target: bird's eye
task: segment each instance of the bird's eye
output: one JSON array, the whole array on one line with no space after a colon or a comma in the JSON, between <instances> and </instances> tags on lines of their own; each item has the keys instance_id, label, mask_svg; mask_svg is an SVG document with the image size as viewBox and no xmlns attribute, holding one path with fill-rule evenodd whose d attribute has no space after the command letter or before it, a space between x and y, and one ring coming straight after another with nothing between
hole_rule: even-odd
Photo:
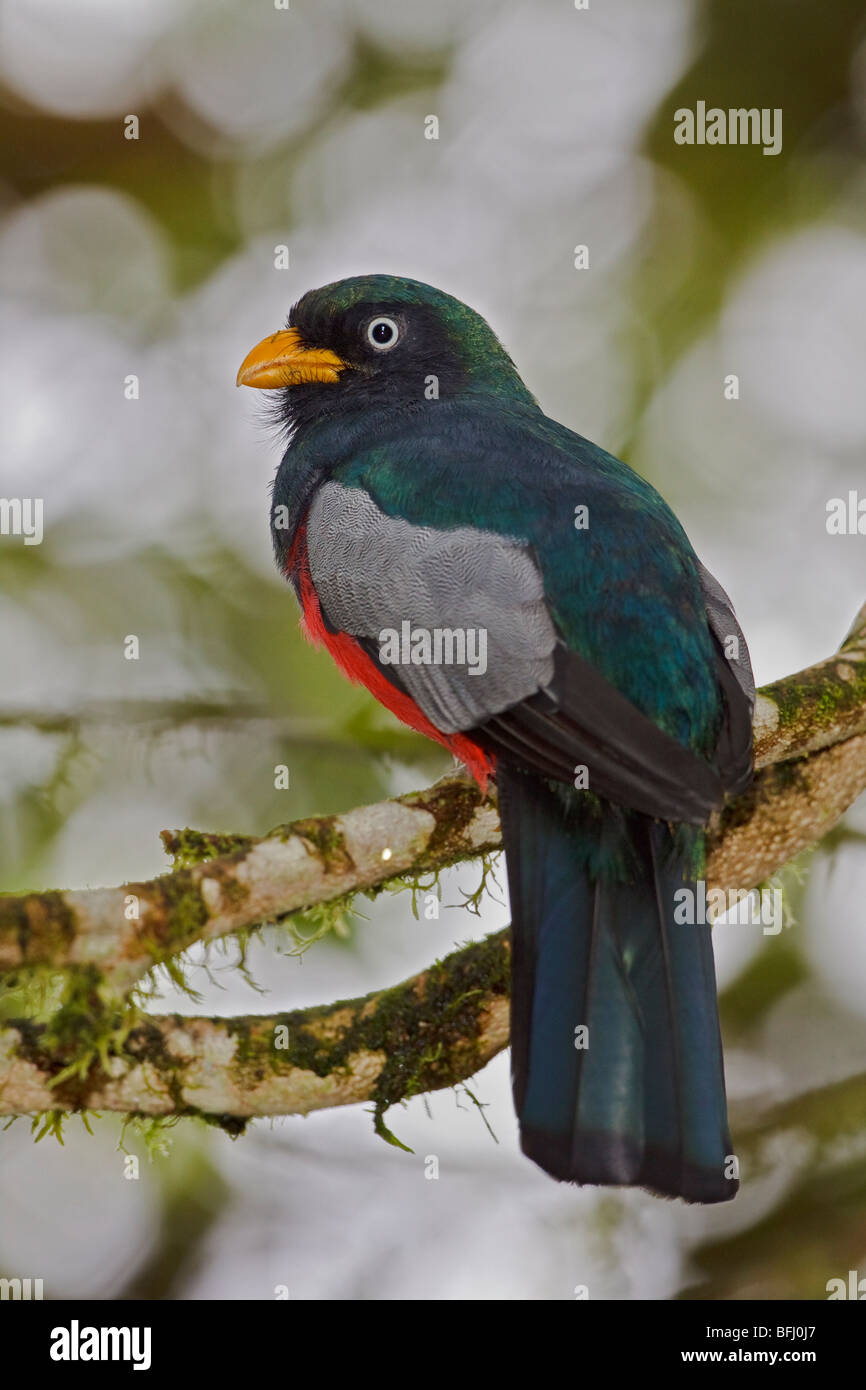
<instances>
[{"instance_id":1,"label":"bird's eye","mask_svg":"<svg viewBox=\"0 0 866 1390\"><path fill-rule=\"evenodd\" d=\"M399 338L400 333L398 325L391 317L379 316L370 321L367 327L367 339L372 346L379 351L387 351L395 346Z\"/></svg>"}]
</instances>

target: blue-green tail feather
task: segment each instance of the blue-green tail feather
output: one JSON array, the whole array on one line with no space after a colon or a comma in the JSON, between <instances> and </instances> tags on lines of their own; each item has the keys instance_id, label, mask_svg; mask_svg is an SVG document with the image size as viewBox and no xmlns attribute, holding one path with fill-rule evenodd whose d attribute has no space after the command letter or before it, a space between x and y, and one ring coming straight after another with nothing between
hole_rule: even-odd
<instances>
[{"instance_id":1,"label":"blue-green tail feather","mask_svg":"<svg viewBox=\"0 0 866 1390\"><path fill-rule=\"evenodd\" d=\"M710 927L674 922L675 890L691 886L700 831L671 831L665 825L501 767L498 778L512 909L512 1073L523 1150L556 1178L580 1183L639 1186L699 1203L729 1200L738 1191L729 1138Z\"/></svg>"}]
</instances>

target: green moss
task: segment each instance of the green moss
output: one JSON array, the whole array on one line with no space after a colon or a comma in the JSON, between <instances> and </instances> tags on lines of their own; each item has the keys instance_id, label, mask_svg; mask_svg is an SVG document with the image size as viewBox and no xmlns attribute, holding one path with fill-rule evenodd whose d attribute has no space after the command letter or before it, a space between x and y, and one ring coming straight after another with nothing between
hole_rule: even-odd
<instances>
[{"instance_id":1,"label":"green moss","mask_svg":"<svg viewBox=\"0 0 866 1390\"><path fill-rule=\"evenodd\" d=\"M95 966L75 966L64 972L56 1007L44 1023L30 1019L11 1019L11 1024L18 1030L19 1038L16 1055L33 1063L49 1078L48 1085L69 1109L81 1110L90 1085L89 1078L94 1068L107 1069L110 1057L121 1052L138 1014L134 1006L117 997Z\"/></svg>"},{"instance_id":2,"label":"green moss","mask_svg":"<svg viewBox=\"0 0 866 1390\"><path fill-rule=\"evenodd\" d=\"M0 1020L24 1017L45 1023L61 1006L67 982L66 972L46 964L24 966L0 975Z\"/></svg>"},{"instance_id":3,"label":"green moss","mask_svg":"<svg viewBox=\"0 0 866 1390\"><path fill-rule=\"evenodd\" d=\"M31 1124L31 1133L36 1143L48 1136L53 1137L62 1147L64 1144L63 1131L65 1122L70 1118L66 1112L59 1110L53 1110L39 1113L33 1116Z\"/></svg>"},{"instance_id":4,"label":"green moss","mask_svg":"<svg viewBox=\"0 0 866 1390\"><path fill-rule=\"evenodd\" d=\"M411 908L414 918L419 921L418 896L426 897L434 893L441 900L441 867L426 873L398 875L362 891L367 898L374 899L383 892L394 894L408 891L412 896ZM490 888L491 880L498 892L500 888L495 869L495 852L483 852L474 856L478 863L480 871L478 885L471 893L460 888L464 900L462 905L476 916L480 916L481 905L486 895L497 896Z\"/></svg>"},{"instance_id":5,"label":"green moss","mask_svg":"<svg viewBox=\"0 0 866 1390\"><path fill-rule=\"evenodd\" d=\"M213 1115L190 1104L183 1094L186 1063L168 1052L163 1032L144 1016L137 1021L130 1018L113 1042L114 1050L137 1062L152 1066L171 1098L172 1114L167 1116L145 1116L132 1112L125 1116L121 1134L121 1149L126 1129L131 1125L145 1136L149 1148L165 1152L165 1143L158 1137L166 1127L177 1124L179 1119L199 1119L207 1125L214 1126L235 1138L246 1130L246 1117L233 1115ZM33 1132L38 1140L50 1133L63 1143L63 1119L71 1110L79 1114L89 1129L85 1102L93 1083L92 1068L103 1065L107 1055L91 1038L82 1044L74 1065L63 1065L67 1044L55 1025L33 1023L27 1019L17 1019L14 1024L19 1036L17 1055L51 1077L50 1084L65 1108L42 1113L33 1120ZM179 1025L185 1022L180 1015L174 1015Z\"/></svg>"},{"instance_id":6,"label":"green moss","mask_svg":"<svg viewBox=\"0 0 866 1390\"><path fill-rule=\"evenodd\" d=\"M355 915L353 907L356 893L347 893L336 898L278 917L274 923L289 936L291 944L287 947L287 955L301 955L312 945L327 935L332 934L345 941L351 934L351 926Z\"/></svg>"},{"instance_id":7,"label":"green moss","mask_svg":"<svg viewBox=\"0 0 866 1390\"><path fill-rule=\"evenodd\" d=\"M845 714L862 708L866 695L866 663L842 651L821 676L817 685L815 679L800 681L795 677L789 677L770 686L762 693L776 705L779 716L779 727L783 729L796 724L805 716L810 726L816 728L832 726ZM844 665L852 674L852 680L844 680L831 674L838 665Z\"/></svg>"},{"instance_id":8,"label":"green moss","mask_svg":"<svg viewBox=\"0 0 866 1390\"><path fill-rule=\"evenodd\" d=\"M157 1156L168 1156L171 1146L171 1138L166 1132L180 1123L177 1116L147 1116L130 1114L123 1117L117 1148L127 1155L126 1136L129 1130L136 1134L143 1144L149 1161L153 1162Z\"/></svg>"},{"instance_id":9,"label":"green moss","mask_svg":"<svg viewBox=\"0 0 866 1390\"><path fill-rule=\"evenodd\" d=\"M323 1077L347 1068L357 1053L377 1052L386 1058L373 1095L376 1132L396 1143L383 1119L392 1104L427 1090L457 1084L480 1056L476 1042L482 1025L482 1003L492 993L507 993L509 982L508 950L503 933L436 964L417 982L408 982L363 1001L340 1001L317 1010L284 1014L275 1021L288 1026L289 1047L274 1047L274 1020L228 1019L224 1026L235 1042L234 1064L241 1080L258 1083L269 1073L298 1067ZM81 1112L93 1082L92 1069L106 1066L112 1051L153 1067L173 1105L172 1123L180 1116L200 1118L236 1136L247 1122L237 1117L205 1115L184 1099L185 1062L168 1053L163 1032L133 1005L126 1006L111 994L97 969L90 967L64 973L60 1001L45 1022L19 1022L20 1051L46 1072L64 1105ZM127 888L154 903L141 935L153 959L190 992L178 954L201 934L211 916L201 892L201 872L190 865L219 857L231 862L211 868L229 905L242 904L249 890L233 876L232 863L254 843L247 837L203 836L195 831L163 836L179 867L153 884L130 884ZM473 782L457 780L403 801L429 810L437 823L425 853L430 861L468 858L460 841L483 799ZM274 924L290 934L292 951L301 951L328 932L347 934L355 892L287 915ZM274 833L301 836L328 869L352 867L337 816L297 821ZM417 916L417 894L438 887L439 863L432 863L411 877L397 876L370 890L370 894L411 890ZM477 912L493 866L488 854L482 856L480 884L466 901ZM261 923L232 938L244 962L246 944ZM136 1001L146 995L147 985L133 991Z\"/></svg>"},{"instance_id":10,"label":"green moss","mask_svg":"<svg viewBox=\"0 0 866 1390\"><path fill-rule=\"evenodd\" d=\"M344 835L339 826L339 817L331 815L298 820L276 828L269 833L268 838L279 838L285 841L295 836L300 837L311 846L327 872L337 869L346 870L354 867L352 859L346 848Z\"/></svg>"},{"instance_id":11,"label":"green moss","mask_svg":"<svg viewBox=\"0 0 866 1390\"><path fill-rule=\"evenodd\" d=\"M162 1083L166 1086L172 1102L173 1112L171 1118L174 1123L181 1118L196 1118L211 1126L218 1127L234 1138L243 1133L248 1122L246 1118L228 1115L217 1115L204 1111L189 1103L184 1094L185 1074L186 1063L169 1052L161 1029L143 1018L129 1033L126 1042L126 1052L137 1061L148 1064L157 1072ZM181 1027L186 1020L175 1014L172 1019Z\"/></svg>"},{"instance_id":12,"label":"green moss","mask_svg":"<svg viewBox=\"0 0 866 1390\"><path fill-rule=\"evenodd\" d=\"M155 1024L143 1016L130 1031L126 1041L126 1052L138 1062L149 1063L161 1073L167 1072L177 1065L177 1061L166 1049L163 1031ZM180 1015L172 1015L174 1020L180 1027L184 1021Z\"/></svg>"},{"instance_id":13,"label":"green moss","mask_svg":"<svg viewBox=\"0 0 866 1390\"><path fill-rule=\"evenodd\" d=\"M236 1039L235 1062L252 1083L263 1079L265 1066L277 1072L299 1067L323 1078L348 1067L353 1056L362 1052L381 1052L386 1057L373 1094L376 1133L389 1138L383 1117L390 1106L412 1095L457 1084L481 1060L476 1041L482 1028L482 1009L490 993L506 996L509 988L509 955L504 932L478 943L472 943L445 962L438 962L425 973L421 987L415 980L384 991L368 1001L342 1001L317 1009L283 1014L260 1025L252 1019L226 1020L227 1031ZM275 1024L286 1025L290 1045L285 1049L275 1049L273 1030ZM334 1025L344 1011L347 1022Z\"/></svg>"},{"instance_id":14,"label":"green moss","mask_svg":"<svg viewBox=\"0 0 866 1390\"><path fill-rule=\"evenodd\" d=\"M428 790L400 797L401 804L418 807L428 812L435 820L434 829L416 865L418 872L433 868L440 869L467 856L465 846L461 842L464 834L485 799L478 785L473 781L462 778L455 778Z\"/></svg>"},{"instance_id":15,"label":"green moss","mask_svg":"<svg viewBox=\"0 0 866 1390\"><path fill-rule=\"evenodd\" d=\"M163 965L175 977L178 985L192 995L181 968L170 959L199 936L210 915L201 893L201 879L189 866L219 857L230 862L213 870L229 908L243 905L249 890L233 875L232 866L257 842L250 837L209 834L188 830L162 833L166 849L174 854L177 869L157 880L161 910L151 916L143 939L155 962ZM417 895L437 886L440 869L479 855L468 855L462 836L484 799L476 783L457 776L427 791L399 798L401 803L426 809L436 821L433 834L423 848L412 876L397 876L362 891L372 899L380 892L412 891L414 916L418 916ZM279 925L291 938L290 954L299 954L328 933L344 938L349 936L356 890L275 918L274 924L258 924L235 934L241 953L240 968L244 970L248 936L265 925ZM301 819L271 830L267 838L300 837L323 864L326 872L354 868L337 815ZM478 890L466 896L466 906L477 913L493 867L490 855L481 853L482 871ZM153 885L129 884L129 891L153 897ZM424 874L432 874L432 880L425 881Z\"/></svg>"},{"instance_id":16,"label":"green moss","mask_svg":"<svg viewBox=\"0 0 866 1390\"><path fill-rule=\"evenodd\" d=\"M240 907L248 900L250 893L249 887L233 875L228 875L220 880L223 898L229 907L234 908Z\"/></svg>"},{"instance_id":17,"label":"green moss","mask_svg":"<svg viewBox=\"0 0 866 1390\"><path fill-rule=\"evenodd\" d=\"M239 1084L258 1084L269 1074L300 1068L324 1077L349 1067L352 1057L363 1052L381 1053L385 1058L373 1095L376 1133L398 1144L383 1121L389 1106L424 1091L459 1084L481 1059L477 1041L482 1025L482 1010L491 993L506 996L509 986L509 956L506 934L502 932L433 965L419 981L413 980L365 1000L341 1001L318 1009L284 1014L274 1019L239 1018L226 1020L223 1026L236 1043L233 1064ZM172 1103L172 1123L181 1117L198 1118L236 1137L248 1123L243 1117L210 1114L189 1103L184 1094L186 1062L168 1052L164 1031L145 1016L113 1008L98 974L90 968L77 973L62 1006L47 1024L15 1020L19 1035L18 1054L46 1073L64 1108L83 1113L93 1081L93 1069L106 1068L109 1051L153 1068ZM274 1028L281 1023L288 1028L288 1048L275 1048ZM56 1131L54 1112L42 1120L40 1133ZM186 1020L175 1014L178 1027Z\"/></svg>"},{"instance_id":18,"label":"green moss","mask_svg":"<svg viewBox=\"0 0 866 1390\"><path fill-rule=\"evenodd\" d=\"M386 1051L386 1061L374 1090L375 1115L380 1121L389 1106L405 1097L454 1084L481 1062L476 1041L481 1030L483 1001L489 993L507 995L510 985L510 958L501 935L471 945L446 964L435 964L427 973L423 999L402 987L388 992L378 1000L369 1045ZM455 1035L461 1040L455 1045L451 1040Z\"/></svg>"},{"instance_id":19,"label":"green moss","mask_svg":"<svg viewBox=\"0 0 866 1390\"><path fill-rule=\"evenodd\" d=\"M210 914L202 896L200 878L189 869L181 869L174 873L165 875L156 880L158 895L158 910L149 915L146 928L141 939L155 961L160 961L192 943L199 935L207 922ZM153 885L129 884L129 892L153 899Z\"/></svg>"},{"instance_id":20,"label":"green moss","mask_svg":"<svg viewBox=\"0 0 866 1390\"><path fill-rule=\"evenodd\" d=\"M254 837L210 832L202 832L188 827L181 830L161 832L161 837L166 853L173 856L173 869L188 868L213 859L234 856L241 856L257 843Z\"/></svg>"},{"instance_id":21,"label":"green moss","mask_svg":"<svg viewBox=\"0 0 866 1390\"><path fill-rule=\"evenodd\" d=\"M63 892L53 890L27 895L0 895L0 929L5 937L15 938L22 963L61 963L66 959L77 930L76 917Z\"/></svg>"}]
</instances>

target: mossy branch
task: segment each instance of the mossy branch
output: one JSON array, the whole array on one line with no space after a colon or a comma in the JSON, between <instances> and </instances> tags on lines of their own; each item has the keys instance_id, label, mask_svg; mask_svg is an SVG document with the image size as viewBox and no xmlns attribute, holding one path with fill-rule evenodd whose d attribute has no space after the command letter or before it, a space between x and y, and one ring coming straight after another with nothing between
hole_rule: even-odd
<instances>
[{"instance_id":1,"label":"mossy branch","mask_svg":"<svg viewBox=\"0 0 866 1390\"><path fill-rule=\"evenodd\" d=\"M117 990L126 992L155 965L170 960L198 941L213 940L309 907L367 890L404 875L424 873L498 849L501 843L494 790L486 799L466 774L453 774L427 790L333 816L305 819L280 827L264 838L165 831L163 839L178 865L173 872L145 882L131 882L120 887L0 897L0 972L45 965L63 968L96 965Z\"/></svg>"},{"instance_id":2,"label":"mossy branch","mask_svg":"<svg viewBox=\"0 0 866 1390\"><path fill-rule=\"evenodd\" d=\"M454 773L427 790L335 816L296 821L260 839L183 831L163 835L178 865L169 875L120 887L0 898L0 972L51 967L78 979L102 1017L98 1045L29 1021L8 1022L0 1028L0 1113L92 1108L150 1115L200 1114L237 1123L254 1115L292 1113L370 1099L380 1116L396 1099L466 1079L507 1042L507 934L471 946L390 991L277 1017L218 1019L145 1016L123 1009L124 996L154 965L170 961L194 943L223 937L304 909L490 853L501 846L494 788L486 797L464 773ZM762 691L755 723L756 779L747 794L730 804L711 831L707 881L714 887L746 889L757 885L827 833L866 784L866 606L836 656Z\"/></svg>"},{"instance_id":3,"label":"mossy branch","mask_svg":"<svg viewBox=\"0 0 866 1390\"><path fill-rule=\"evenodd\" d=\"M122 1047L83 1076L71 1074L54 1039L46 1046L47 1028L18 1020L0 1027L0 1115L42 1112L109 1111L159 1118L197 1116L238 1135L251 1118L296 1114L367 1101L374 1107L379 1132L392 1139L381 1118L390 1106L407 1097L463 1083L508 1044L509 940L505 930L456 952L394 988L319 1007L279 1014L226 1019L172 1015L143 1017L129 1030ZM822 1171L850 1160L852 1147L860 1142L866 1105L866 1072L778 1104L765 1100L734 1108L732 1121L742 1173L758 1177L796 1149L810 1170Z\"/></svg>"},{"instance_id":4,"label":"mossy branch","mask_svg":"<svg viewBox=\"0 0 866 1390\"><path fill-rule=\"evenodd\" d=\"M150 1115L197 1115L237 1119L297 1113L368 1100L381 1112L406 1096L453 1085L473 1074L508 1042L509 953L506 931L450 955L401 985L360 998L277 1015L218 1018L143 1015L128 1031L121 1047L84 1076L68 1075L72 1041L65 1049L45 1040L49 1027L16 1020L0 1027L0 1113L88 1109Z\"/></svg>"}]
</instances>

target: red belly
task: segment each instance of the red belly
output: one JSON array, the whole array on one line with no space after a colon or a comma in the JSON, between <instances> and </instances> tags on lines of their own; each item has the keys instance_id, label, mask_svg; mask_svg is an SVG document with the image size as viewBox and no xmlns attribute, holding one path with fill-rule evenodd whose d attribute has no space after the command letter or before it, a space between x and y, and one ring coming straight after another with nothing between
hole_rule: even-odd
<instances>
[{"instance_id":1,"label":"red belly","mask_svg":"<svg viewBox=\"0 0 866 1390\"><path fill-rule=\"evenodd\" d=\"M287 574L293 575L299 589L302 611L302 629L311 642L326 648L338 666L349 679L364 686L386 708L406 725L445 746L459 760L464 763L485 793L488 779L495 771L495 759L464 734L445 734L433 725L413 699L390 683L379 667L353 637L344 633L330 631L325 624L310 572L306 546L305 529L302 525L295 538L286 567Z\"/></svg>"}]
</instances>

